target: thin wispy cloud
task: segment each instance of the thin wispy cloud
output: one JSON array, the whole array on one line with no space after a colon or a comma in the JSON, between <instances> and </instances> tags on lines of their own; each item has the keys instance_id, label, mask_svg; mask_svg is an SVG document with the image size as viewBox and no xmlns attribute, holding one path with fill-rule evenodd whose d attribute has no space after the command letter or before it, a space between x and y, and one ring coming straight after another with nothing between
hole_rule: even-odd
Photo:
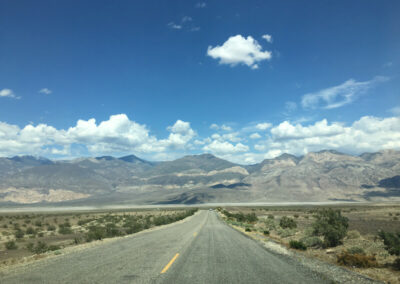
<instances>
[{"instance_id":1,"label":"thin wispy cloud","mask_svg":"<svg viewBox=\"0 0 400 284\"><path fill-rule=\"evenodd\" d=\"M208 5L204 2L199 2L195 4L195 8L204 8Z\"/></svg>"},{"instance_id":2,"label":"thin wispy cloud","mask_svg":"<svg viewBox=\"0 0 400 284\"><path fill-rule=\"evenodd\" d=\"M20 97L16 96L12 90L10 89L5 88L5 89L0 90L0 97L6 97L16 99L20 99Z\"/></svg>"},{"instance_id":3,"label":"thin wispy cloud","mask_svg":"<svg viewBox=\"0 0 400 284\"><path fill-rule=\"evenodd\" d=\"M261 45L251 36L249 36L246 38L239 34L235 36L229 37L222 45L213 47L214 46L209 46L207 51L207 55L215 59L219 60L219 64L224 64L232 66L232 67L241 64L249 66L252 69L258 69L259 67L258 63L272 58L272 52L263 49Z\"/></svg>"},{"instance_id":4,"label":"thin wispy cloud","mask_svg":"<svg viewBox=\"0 0 400 284\"><path fill-rule=\"evenodd\" d=\"M268 43L272 43L273 40L271 35L267 34L263 35L262 38L266 40Z\"/></svg>"},{"instance_id":5,"label":"thin wispy cloud","mask_svg":"<svg viewBox=\"0 0 400 284\"><path fill-rule=\"evenodd\" d=\"M171 23L168 23L168 27L172 29L176 29L178 30L182 29L182 25L177 24L173 22L169 22Z\"/></svg>"},{"instance_id":6,"label":"thin wispy cloud","mask_svg":"<svg viewBox=\"0 0 400 284\"><path fill-rule=\"evenodd\" d=\"M367 92L371 88L380 83L387 81L389 78L381 76L378 76L368 81L361 82L351 79L339 85L331 87L312 93L305 94L302 98L301 103L303 108L315 109L318 108L327 109L331 109L338 108L351 103L357 99L361 95Z\"/></svg>"},{"instance_id":7,"label":"thin wispy cloud","mask_svg":"<svg viewBox=\"0 0 400 284\"><path fill-rule=\"evenodd\" d=\"M39 93L48 95L52 93L52 91L50 89L46 88L41 88L43 89L39 90Z\"/></svg>"}]
</instances>

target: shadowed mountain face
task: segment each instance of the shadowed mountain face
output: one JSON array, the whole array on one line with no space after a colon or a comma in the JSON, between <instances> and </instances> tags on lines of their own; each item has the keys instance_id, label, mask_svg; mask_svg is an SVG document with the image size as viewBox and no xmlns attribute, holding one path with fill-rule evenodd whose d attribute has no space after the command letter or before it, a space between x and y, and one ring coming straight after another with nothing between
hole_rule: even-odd
<instances>
[{"instance_id":1,"label":"shadowed mountain face","mask_svg":"<svg viewBox=\"0 0 400 284\"><path fill-rule=\"evenodd\" d=\"M357 156L348 155L334 151L322 151L315 153L309 153L301 157L285 154L273 159L267 159L258 164L247 166L235 164L208 154L186 156L177 160L165 162L149 162L132 155L119 158L108 156L92 158L83 158L66 161L52 161L44 158L29 156L6 158L0 158L0 202L14 202L18 203L68 201L82 199L77 203L129 203L133 204L156 203L242 202L309 201L389 199L398 196L400 165L400 151L386 150L375 153L368 153Z\"/></svg>"}]
</instances>

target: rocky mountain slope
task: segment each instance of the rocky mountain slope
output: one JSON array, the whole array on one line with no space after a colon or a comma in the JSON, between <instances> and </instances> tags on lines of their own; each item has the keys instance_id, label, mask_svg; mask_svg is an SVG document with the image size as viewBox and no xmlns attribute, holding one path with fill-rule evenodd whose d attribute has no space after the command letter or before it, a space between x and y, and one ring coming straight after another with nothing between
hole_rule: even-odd
<instances>
[{"instance_id":1,"label":"rocky mountain slope","mask_svg":"<svg viewBox=\"0 0 400 284\"><path fill-rule=\"evenodd\" d=\"M333 151L323 151L307 154L301 157L285 154L273 159L267 159L256 165L245 166L232 163L209 154L187 156L173 161L163 162L149 162L132 155L119 158L108 156L93 158L83 158L65 161L52 161L44 158L29 156L6 158L0 158L0 202L30 203L35 202L60 202L65 201L101 203L191 203L214 202L260 202L352 200L357 201L382 199L387 200L400 197L400 151L386 150L375 153L366 153L359 156L353 156Z\"/></svg>"}]
</instances>

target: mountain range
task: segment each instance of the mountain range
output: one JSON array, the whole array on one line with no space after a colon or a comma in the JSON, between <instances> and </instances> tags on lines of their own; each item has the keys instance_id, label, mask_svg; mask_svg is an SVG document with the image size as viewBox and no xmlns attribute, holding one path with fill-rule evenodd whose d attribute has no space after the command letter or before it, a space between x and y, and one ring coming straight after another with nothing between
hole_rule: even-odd
<instances>
[{"instance_id":1,"label":"mountain range","mask_svg":"<svg viewBox=\"0 0 400 284\"><path fill-rule=\"evenodd\" d=\"M267 159L258 164L250 165L243 165L232 163L209 154L191 155L173 161L159 162L152 162L141 159L134 155L117 158L111 156L55 161L40 157L28 156L18 156L10 158L0 158L0 204L27 203L90 204L177 204L255 202L298 202L331 201L359 201L398 200L400 196L400 151L388 150L354 156L330 150L311 152L301 157L285 154L273 159Z\"/></svg>"}]
</instances>

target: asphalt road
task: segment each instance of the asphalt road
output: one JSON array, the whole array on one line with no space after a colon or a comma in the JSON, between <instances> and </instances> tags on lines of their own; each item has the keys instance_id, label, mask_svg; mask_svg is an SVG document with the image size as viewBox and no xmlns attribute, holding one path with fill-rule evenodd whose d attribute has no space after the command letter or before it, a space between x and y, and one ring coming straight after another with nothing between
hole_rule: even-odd
<instances>
[{"instance_id":1,"label":"asphalt road","mask_svg":"<svg viewBox=\"0 0 400 284\"><path fill-rule=\"evenodd\" d=\"M186 221L167 226L158 230L144 232L125 238L50 259L25 267L16 273L0 277L0 283L309 283L323 283L328 282L314 274L294 261L269 252L256 242L236 231L220 220L214 211L202 211Z\"/></svg>"}]
</instances>

